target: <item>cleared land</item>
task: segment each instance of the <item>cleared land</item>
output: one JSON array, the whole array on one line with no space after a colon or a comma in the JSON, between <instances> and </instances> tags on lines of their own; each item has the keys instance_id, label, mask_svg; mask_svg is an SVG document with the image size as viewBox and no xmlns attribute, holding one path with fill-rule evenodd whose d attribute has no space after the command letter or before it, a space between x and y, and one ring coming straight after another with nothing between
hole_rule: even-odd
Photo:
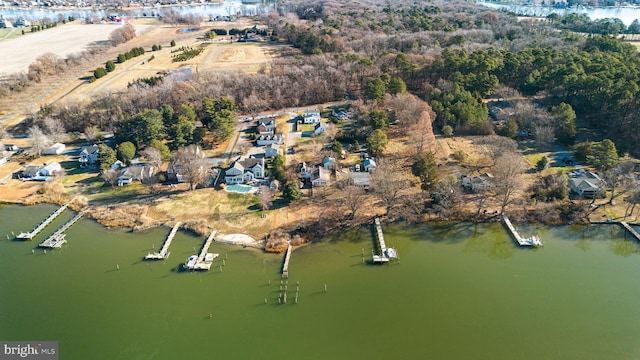
<instances>
[{"instance_id":1,"label":"cleared land","mask_svg":"<svg viewBox=\"0 0 640 360\"><path fill-rule=\"evenodd\" d=\"M53 53L63 58L71 54L78 53L96 45L102 44L109 39L109 34L120 25L104 24L66 24L34 33L30 33L3 41L2 44L3 54L11 56L4 56L0 66L0 74L7 74L29 70L28 66L39 56L46 53ZM135 25L138 34L146 30L149 25Z\"/></svg>"}]
</instances>

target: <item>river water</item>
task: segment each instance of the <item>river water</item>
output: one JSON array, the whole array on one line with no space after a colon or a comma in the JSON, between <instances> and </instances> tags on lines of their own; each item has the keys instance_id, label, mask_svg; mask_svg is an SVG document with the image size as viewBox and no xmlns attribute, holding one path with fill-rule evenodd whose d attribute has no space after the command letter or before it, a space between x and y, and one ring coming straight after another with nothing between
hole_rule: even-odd
<instances>
[{"instance_id":1,"label":"river water","mask_svg":"<svg viewBox=\"0 0 640 360\"><path fill-rule=\"evenodd\" d=\"M621 20L624 24L628 26L635 20L640 18L640 8L620 7L596 8L589 7L571 8L565 8L565 9L546 6L534 6L510 5L480 1L477 3L495 9L510 11L519 15L545 17L553 13L563 16L571 13L586 14L593 20L608 18L616 18Z\"/></svg>"},{"instance_id":2,"label":"river water","mask_svg":"<svg viewBox=\"0 0 640 360\"><path fill-rule=\"evenodd\" d=\"M282 256L214 243L210 251L221 253L210 272L182 272L179 265L203 244L203 238L179 231L170 249L171 255L165 262L143 262L142 257L160 246L170 229L159 228L137 233L107 229L85 218L69 230L65 247L45 252L35 246L74 214L66 212L32 242L11 241L5 235L29 230L57 207L48 204L32 207L0 206L0 340L59 340L61 359L178 359L206 357L224 358L345 359L363 358L378 359L545 359L631 359L640 357L640 308L635 304L640 297L638 244L615 225L589 226L538 227L516 224L525 235L539 234L546 246L538 250L517 249L500 224L432 224L420 226L385 226L387 245L397 247L401 262L377 266L362 263L362 251L368 259L374 246L371 228L365 227L327 237L323 242L300 248L293 252L288 283L279 284ZM288 303L278 304L279 286L287 286Z\"/></svg>"}]
</instances>

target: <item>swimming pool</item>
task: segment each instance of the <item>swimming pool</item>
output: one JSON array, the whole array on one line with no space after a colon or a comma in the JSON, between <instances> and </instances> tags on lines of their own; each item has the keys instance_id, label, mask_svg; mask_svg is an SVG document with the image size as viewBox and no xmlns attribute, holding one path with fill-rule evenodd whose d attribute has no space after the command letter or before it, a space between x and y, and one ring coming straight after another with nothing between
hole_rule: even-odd
<instances>
[{"instance_id":1,"label":"swimming pool","mask_svg":"<svg viewBox=\"0 0 640 360\"><path fill-rule=\"evenodd\" d=\"M251 186L235 184L233 185L229 185L226 187L226 191L231 192L244 193L248 193L251 191L252 187Z\"/></svg>"}]
</instances>

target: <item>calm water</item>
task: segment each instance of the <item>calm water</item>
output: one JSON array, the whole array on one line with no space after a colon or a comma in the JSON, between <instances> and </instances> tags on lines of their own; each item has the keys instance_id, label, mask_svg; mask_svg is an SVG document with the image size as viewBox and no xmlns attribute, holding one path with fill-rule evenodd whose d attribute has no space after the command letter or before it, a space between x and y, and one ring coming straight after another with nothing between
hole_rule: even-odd
<instances>
[{"instance_id":1,"label":"calm water","mask_svg":"<svg viewBox=\"0 0 640 360\"><path fill-rule=\"evenodd\" d=\"M532 6L509 5L478 1L479 4L496 9L504 9L519 14L529 16L547 16L553 13L555 13L563 16L571 13L586 14L593 20L608 18L616 18L621 20L624 24L628 26L635 20L640 18L640 8L572 8L564 9L552 7Z\"/></svg>"},{"instance_id":2,"label":"calm water","mask_svg":"<svg viewBox=\"0 0 640 360\"><path fill-rule=\"evenodd\" d=\"M362 228L295 251L292 257L287 304L277 305L282 256L216 244L211 249L222 254L212 272L178 272L179 265L201 245L204 239L180 231L171 247L171 258L162 262L143 262L141 257L160 246L169 229L161 228L134 234L119 230L110 230L84 219L68 231L68 243L62 250L32 252L36 244L54 230L55 224L31 243L7 240L5 234L30 229L56 207L47 205L34 207L4 206L0 210L0 340L59 340L61 359L177 359L201 357L244 359L254 358L315 359L412 359L419 358L442 359L630 359L640 357L640 308L635 304L640 297L638 243L626 239L618 226L540 228L520 226L525 236L537 232L547 244L542 250L524 250L515 248L501 225L432 225L416 227L386 227L387 244L398 248L402 262L382 266L362 265L362 248L368 258L373 246L371 229ZM296 282L300 282L298 305L294 303ZM57 221L58 225L73 215L69 212ZM219 271L226 254L226 265Z\"/></svg>"}]
</instances>

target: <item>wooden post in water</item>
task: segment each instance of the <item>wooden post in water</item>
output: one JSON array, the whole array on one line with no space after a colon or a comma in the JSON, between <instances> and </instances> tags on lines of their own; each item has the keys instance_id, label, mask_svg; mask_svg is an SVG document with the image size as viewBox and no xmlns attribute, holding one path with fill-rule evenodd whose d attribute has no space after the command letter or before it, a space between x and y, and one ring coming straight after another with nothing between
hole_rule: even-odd
<instances>
[{"instance_id":1,"label":"wooden post in water","mask_svg":"<svg viewBox=\"0 0 640 360\"><path fill-rule=\"evenodd\" d=\"M118 270L120 270L119 265L118 263L116 266L117 271Z\"/></svg>"},{"instance_id":2,"label":"wooden post in water","mask_svg":"<svg viewBox=\"0 0 640 360\"><path fill-rule=\"evenodd\" d=\"M225 260L223 258L223 266L226 266Z\"/></svg>"},{"instance_id":3,"label":"wooden post in water","mask_svg":"<svg viewBox=\"0 0 640 360\"><path fill-rule=\"evenodd\" d=\"M324 292L327 292L327 284L324 284Z\"/></svg>"}]
</instances>

